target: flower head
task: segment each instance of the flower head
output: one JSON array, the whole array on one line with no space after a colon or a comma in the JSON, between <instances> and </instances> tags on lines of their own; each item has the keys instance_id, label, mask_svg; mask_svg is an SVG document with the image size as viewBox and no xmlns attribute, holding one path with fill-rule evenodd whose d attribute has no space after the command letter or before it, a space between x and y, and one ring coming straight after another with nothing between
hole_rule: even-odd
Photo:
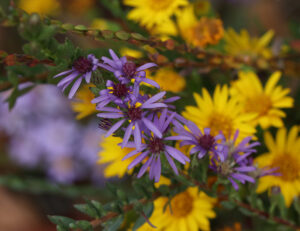
<instances>
[{"instance_id":1,"label":"flower head","mask_svg":"<svg viewBox=\"0 0 300 231\"><path fill-rule=\"evenodd\" d=\"M125 159L129 158L133 156L138 155L131 163L128 167L129 170L141 162L148 157L147 161L143 165L138 173L138 177L141 177L146 171L150 167L149 177L157 182L159 181L161 173L161 155L164 154L174 172L178 174L177 168L172 158L176 159L178 161L183 164L189 162L189 158L185 156L182 152L167 144L167 141L174 140L184 139L187 137L179 136L167 136L167 132L174 118L176 113L174 112L171 116L167 117L167 109L164 109L160 117L154 119L154 124L158 129L162 136L158 137L155 133L145 133L143 137L145 141L140 148L137 148L133 151L127 154L124 158ZM136 146L132 143L127 143L131 148Z\"/></svg>"},{"instance_id":2,"label":"flower head","mask_svg":"<svg viewBox=\"0 0 300 231\"><path fill-rule=\"evenodd\" d=\"M183 6L188 4L188 0L163 0L165 1L157 0L138 0L140 1L132 0L124 0L124 4L135 8L131 11L130 11L127 17L130 19L140 23L141 25L147 27L145 28L151 29L154 25L161 24L162 24L171 17L180 6Z\"/></svg>"},{"instance_id":3,"label":"flower head","mask_svg":"<svg viewBox=\"0 0 300 231\"><path fill-rule=\"evenodd\" d=\"M254 162L257 163L259 168L272 169L276 168L278 175L274 175L274 174L261 177L259 180L257 190L258 193L262 193L268 189L270 190L275 187L279 188L284 197L286 206L290 206L294 198L300 195L300 158L299 154L300 146L300 138L298 134L299 130L297 126L293 126L288 134L286 128L280 128L276 134L276 138L275 140L269 132L265 132L265 142L268 149L268 152L256 158Z\"/></svg>"},{"instance_id":4,"label":"flower head","mask_svg":"<svg viewBox=\"0 0 300 231\"><path fill-rule=\"evenodd\" d=\"M158 65L151 63L147 63L139 67L136 67L135 63L129 61L128 62L126 57L124 56L120 58L117 56L113 50L109 49L109 52L112 58L113 59L110 59L106 57L102 57L104 64L99 64L99 66L113 73L114 73L115 76L121 83L126 84L130 83L133 79L136 82L134 83L138 85L142 82L144 82L159 88L159 85L154 81L150 79L146 78L146 74L144 70Z\"/></svg>"},{"instance_id":5,"label":"flower head","mask_svg":"<svg viewBox=\"0 0 300 231\"><path fill-rule=\"evenodd\" d=\"M125 130L124 139L123 137L122 147L125 147L128 141L133 133L136 146L138 148L141 146L142 132L147 129L153 132L157 137L161 138L162 134L156 126L148 117L148 114L152 111L150 110L161 109L168 106L163 103L158 102L167 92L160 92L147 100L141 104L142 103L133 103L129 102L125 104L121 108L103 107L101 108L101 112L96 115L101 118L114 119L122 119L117 122L107 131L106 136L107 137L109 136L119 129L122 125ZM127 120L128 124L125 129L124 125Z\"/></svg>"},{"instance_id":6,"label":"flower head","mask_svg":"<svg viewBox=\"0 0 300 231\"><path fill-rule=\"evenodd\" d=\"M218 135L221 130L227 139L233 136L235 131L239 128L240 134L238 138L239 140L255 133L255 128L252 122L256 115L252 113L252 114L243 112L242 107L237 100L229 96L228 86L225 86L221 88L218 84L214 92L213 97L211 97L206 89L202 89L202 96L194 92L194 96L197 106L187 106L185 111L182 113L184 117L193 122L201 129L210 128L210 132L213 136Z\"/></svg>"},{"instance_id":7,"label":"flower head","mask_svg":"<svg viewBox=\"0 0 300 231\"><path fill-rule=\"evenodd\" d=\"M198 187L190 187L173 197L170 202L170 205L168 205L169 198L165 197L160 197L154 201L154 210L150 218L152 223L157 226L158 230L170 231L179 230L187 230L192 231L205 230L209 231L210 229L209 219L214 218L216 214L213 210L214 204L217 200L208 196L203 192L199 192ZM145 231L142 227L149 224L146 224L139 229L137 230L141 231Z\"/></svg>"},{"instance_id":8,"label":"flower head","mask_svg":"<svg viewBox=\"0 0 300 231\"><path fill-rule=\"evenodd\" d=\"M280 127L283 126L282 117L285 117L285 113L279 108L289 108L293 106L293 99L286 95L291 91L287 88L283 89L282 87L277 85L280 78L280 72L273 73L267 82L264 89L257 75L253 72L239 72L239 79L233 82L230 91L231 95L237 99L241 103L243 107L243 111L247 113L254 113L258 116L254 120L255 124L259 124L264 130L270 126ZM246 87L249 90L245 91Z\"/></svg>"},{"instance_id":9,"label":"flower head","mask_svg":"<svg viewBox=\"0 0 300 231\"><path fill-rule=\"evenodd\" d=\"M74 83L69 93L68 98L72 98L78 89L83 79L89 84L91 79L92 73L98 68L98 64L99 60L93 55L91 54L86 57L80 57L76 60L74 62L71 69L60 73L54 76L54 78L60 77L66 75L67 75L56 85L64 91L77 77L77 79Z\"/></svg>"},{"instance_id":10,"label":"flower head","mask_svg":"<svg viewBox=\"0 0 300 231\"><path fill-rule=\"evenodd\" d=\"M115 103L116 105L120 105L125 103L129 101L129 100L134 101L136 101L136 97L133 94L133 87L126 84L120 82L114 83L113 81L109 80L106 82L107 89L104 89L99 92L99 96L93 99L91 103L97 103L97 108L99 111L103 107L110 103Z\"/></svg>"},{"instance_id":11,"label":"flower head","mask_svg":"<svg viewBox=\"0 0 300 231\"><path fill-rule=\"evenodd\" d=\"M272 55L271 51L268 46L274 35L274 32L271 30L267 31L261 38L251 37L250 37L249 33L245 30L241 30L239 34L232 29L228 29L224 34L224 38L226 43L225 48L227 53L232 55L237 56L244 58L250 58L250 59L259 57L270 58Z\"/></svg>"},{"instance_id":12,"label":"flower head","mask_svg":"<svg viewBox=\"0 0 300 231\"><path fill-rule=\"evenodd\" d=\"M229 139L223 143L220 147L220 151L218 153L218 157L213 159L212 163L211 168L223 176L228 178L232 184L237 191L239 187L236 181L243 183L248 182L254 183L255 179L248 174L255 171L256 171L256 167L252 165L252 161L248 159L250 155L256 152L256 150L252 148L259 145L259 142L254 142L250 144L248 143L251 141L251 137L247 137L243 139L239 144L235 144L239 134L238 129L235 134L233 139Z\"/></svg>"},{"instance_id":13,"label":"flower head","mask_svg":"<svg viewBox=\"0 0 300 231\"><path fill-rule=\"evenodd\" d=\"M181 146L186 145L193 145L193 147L190 151L190 154L193 154L198 153L198 158L200 159L204 157L206 153L212 153L216 156L217 156L219 141L224 139L224 136L221 134L216 135L218 136L214 136L210 134L210 128L205 128L203 134L200 130L195 124L190 121L189 120L186 124L186 125L189 130L188 132L183 126L179 124L174 130L174 131L183 136L187 136L187 140L181 142Z\"/></svg>"}]
</instances>

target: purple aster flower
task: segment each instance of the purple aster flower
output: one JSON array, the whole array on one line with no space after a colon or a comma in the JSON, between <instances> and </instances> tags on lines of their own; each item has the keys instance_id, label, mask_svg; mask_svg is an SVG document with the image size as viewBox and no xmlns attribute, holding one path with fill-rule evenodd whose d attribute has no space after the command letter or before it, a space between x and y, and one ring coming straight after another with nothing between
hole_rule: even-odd
<instances>
[{"instance_id":1,"label":"purple aster flower","mask_svg":"<svg viewBox=\"0 0 300 231\"><path fill-rule=\"evenodd\" d=\"M110 80L108 80L106 84L107 88L107 89L102 90L99 92L99 96L91 101L94 104L98 104L97 107L98 110L101 110L101 108L112 102L118 105L122 105L130 100L135 101L136 97L133 96L133 87L126 84L120 83L122 82L115 83Z\"/></svg>"},{"instance_id":2,"label":"purple aster flower","mask_svg":"<svg viewBox=\"0 0 300 231\"><path fill-rule=\"evenodd\" d=\"M218 156L218 146L220 143L219 141L224 140L224 135L220 134L216 136L212 136L210 133L210 128L205 128L203 134L200 130L197 126L197 125L190 121L189 121L185 123L185 124L190 131L190 132L185 129L180 123L176 124L176 128L173 130L177 133L183 136L189 137L188 138L188 140L186 140L182 141L180 145L182 146L187 145L193 145L194 147L190 150L190 154L194 154L197 153L199 159L203 158L207 153L211 153L215 155L213 156Z\"/></svg>"},{"instance_id":3,"label":"purple aster flower","mask_svg":"<svg viewBox=\"0 0 300 231\"><path fill-rule=\"evenodd\" d=\"M218 146L219 150L218 154L218 158L214 158L210 167L215 171L219 173L223 176L227 177L237 191L239 187L236 181L238 181L243 184L247 182L255 183L255 179L251 176L248 175L258 169L253 165L252 161L249 161L249 156L257 151L253 147L257 146L261 143L257 142L250 143L252 137L247 137L242 140L236 147L235 143L239 133L237 129L233 139L234 140L229 140L222 143L222 145Z\"/></svg>"},{"instance_id":4,"label":"purple aster flower","mask_svg":"<svg viewBox=\"0 0 300 231\"><path fill-rule=\"evenodd\" d=\"M186 164L186 162L190 162L189 158L180 151L171 146L168 145L168 141L187 139L185 136L167 136L166 133L175 116L175 111L171 116L167 116L167 111L168 110L164 109L160 117L156 117L154 120L155 125L163 136L159 137L152 133L145 133L144 137L145 143L142 144L140 148L136 148L135 144L131 142L128 143L127 147L135 148L137 149L127 154L123 159L124 160L133 156L138 155L132 162L128 167L128 170L132 168L143 161L144 159L148 158L139 171L137 177L140 178L146 171L150 167L149 177L152 181L153 178L155 182L159 181L161 173L161 155L164 154L175 174L179 174L177 168L172 158L176 159L178 161L183 164Z\"/></svg>"},{"instance_id":5,"label":"purple aster flower","mask_svg":"<svg viewBox=\"0 0 300 231\"><path fill-rule=\"evenodd\" d=\"M140 105L138 105L139 103L133 105L130 103L126 104L129 105L125 108L117 109L119 108L105 107L101 108L101 112L96 115L101 118L112 119L117 119L122 118L117 122L107 131L106 136L107 137L114 133L116 131L128 120L129 124L125 130L124 138L123 139L122 148L126 146L129 139L133 133L136 146L138 149L141 145L141 138L142 140L141 134L143 129L148 129L154 133L157 137L161 138L162 134L153 122L146 117L150 110L167 107L162 103L157 103L157 101L161 99L167 92L160 92L149 99Z\"/></svg>"},{"instance_id":6,"label":"purple aster flower","mask_svg":"<svg viewBox=\"0 0 300 231\"><path fill-rule=\"evenodd\" d=\"M135 81L135 85L139 85L142 82L144 82L154 86L155 87L160 88L160 86L154 81L150 79L146 78L146 74L144 70L148 69L152 67L157 66L155 63L147 63L139 67L135 67L137 66L132 62L128 62L126 57L124 56L120 58L118 57L112 49L109 49L109 52L112 58L113 59L110 59L106 57L102 57L104 64L99 63L98 65L103 68L113 73L114 73L115 77L122 83L126 83L124 84L130 83L133 78Z\"/></svg>"},{"instance_id":7,"label":"purple aster flower","mask_svg":"<svg viewBox=\"0 0 300 231\"><path fill-rule=\"evenodd\" d=\"M60 77L61 76L65 76L57 85L63 92L77 77L77 79L74 83L69 93L68 98L72 98L78 89L83 79L84 78L87 83L90 83L91 77L93 72L98 68L98 63L99 61L94 55L90 54L86 57L88 58L83 57L79 57L73 64L73 65L71 69L60 73L54 76L54 78Z\"/></svg>"}]
</instances>

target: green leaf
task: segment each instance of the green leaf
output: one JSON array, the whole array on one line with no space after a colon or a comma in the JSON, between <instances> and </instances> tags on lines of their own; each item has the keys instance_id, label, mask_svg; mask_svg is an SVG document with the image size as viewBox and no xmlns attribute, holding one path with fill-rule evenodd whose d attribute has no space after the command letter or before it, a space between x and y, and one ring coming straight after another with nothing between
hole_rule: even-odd
<instances>
[{"instance_id":1,"label":"green leaf","mask_svg":"<svg viewBox=\"0 0 300 231\"><path fill-rule=\"evenodd\" d=\"M59 216L48 216L48 218L51 222L55 224L63 227L64 228L68 228L70 224L75 222L76 221L72 219L67 217Z\"/></svg>"},{"instance_id":2,"label":"green leaf","mask_svg":"<svg viewBox=\"0 0 300 231\"><path fill-rule=\"evenodd\" d=\"M115 33L116 37L122 40L128 40L130 38L130 34L124 31L119 31Z\"/></svg>"},{"instance_id":3,"label":"green leaf","mask_svg":"<svg viewBox=\"0 0 300 231\"><path fill-rule=\"evenodd\" d=\"M73 206L75 207L75 208L81 212L88 215L89 216L95 218L99 218L99 215L96 209L96 208L93 207L87 204L77 204Z\"/></svg>"},{"instance_id":4,"label":"green leaf","mask_svg":"<svg viewBox=\"0 0 300 231\"><path fill-rule=\"evenodd\" d=\"M105 229L107 231L117 231L123 222L123 216L121 216L117 217L118 218L112 220L111 222L107 223L106 222Z\"/></svg>"},{"instance_id":5,"label":"green leaf","mask_svg":"<svg viewBox=\"0 0 300 231\"><path fill-rule=\"evenodd\" d=\"M143 210L144 213L148 218L151 217L152 213L153 213L154 207L153 203L150 203L146 205ZM132 229L132 231L135 231L136 230L146 222L145 218L141 215L140 215L138 219L136 221Z\"/></svg>"},{"instance_id":6,"label":"green leaf","mask_svg":"<svg viewBox=\"0 0 300 231\"><path fill-rule=\"evenodd\" d=\"M81 220L77 221L74 223L69 224L69 227L72 229L80 229L84 231L93 231L93 227L92 226L90 223L90 222L84 220Z\"/></svg>"},{"instance_id":7,"label":"green leaf","mask_svg":"<svg viewBox=\"0 0 300 231\"><path fill-rule=\"evenodd\" d=\"M114 38L114 33L112 31L108 30L102 30L101 33L104 39L110 39Z\"/></svg>"},{"instance_id":8,"label":"green leaf","mask_svg":"<svg viewBox=\"0 0 300 231\"><path fill-rule=\"evenodd\" d=\"M142 35L138 33L131 33L131 35L130 33L131 37L137 40L146 40L146 38Z\"/></svg>"},{"instance_id":9,"label":"green leaf","mask_svg":"<svg viewBox=\"0 0 300 231\"><path fill-rule=\"evenodd\" d=\"M236 206L236 204L234 202L230 201L222 201L221 204L224 208L231 210L235 208Z\"/></svg>"},{"instance_id":10,"label":"green leaf","mask_svg":"<svg viewBox=\"0 0 300 231\"><path fill-rule=\"evenodd\" d=\"M87 27L83 25L76 25L74 28L75 30L80 31L87 31Z\"/></svg>"}]
</instances>

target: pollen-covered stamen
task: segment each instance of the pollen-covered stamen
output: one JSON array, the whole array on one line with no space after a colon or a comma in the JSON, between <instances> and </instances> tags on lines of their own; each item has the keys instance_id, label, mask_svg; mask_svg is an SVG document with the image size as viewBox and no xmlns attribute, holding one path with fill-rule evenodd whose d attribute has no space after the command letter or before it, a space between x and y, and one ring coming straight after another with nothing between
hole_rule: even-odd
<instances>
[{"instance_id":1,"label":"pollen-covered stamen","mask_svg":"<svg viewBox=\"0 0 300 231\"><path fill-rule=\"evenodd\" d=\"M100 121L98 125L100 129L107 130L109 130L111 128L112 124L111 120L106 118L102 118L101 120L100 118Z\"/></svg>"},{"instance_id":2,"label":"pollen-covered stamen","mask_svg":"<svg viewBox=\"0 0 300 231\"><path fill-rule=\"evenodd\" d=\"M140 108L132 107L133 108L129 108L127 112L127 115L129 119L133 121L140 120L142 117L142 110Z\"/></svg>"},{"instance_id":3,"label":"pollen-covered stamen","mask_svg":"<svg viewBox=\"0 0 300 231\"><path fill-rule=\"evenodd\" d=\"M131 62L127 62L123 65L122 70L123 74L125 78L129 79L129 80L133 78L133 77L136 72L136 67L135 63Z\"/></svg>"},{"instance_id":4,"label":"pollen-covered stamen","mask_svg":"<svg viewBox=\"0 0 300 231\"><path fill-rule=\"evenodd\" d=\"M92 61L87 58L83 57L79 57L73 64L73 68L77 71L82 74L92 71L93 64Z\"/></svg>"},{"instance_id":5,"label":"pollen-covered stamen","mask_svg":"<svg viewBox=\"0 0 300 231\"><path fill-rule=\"evenodd\" d=\"M125 97L128 93L129 89L125 84L117 83L118 84L114 84L113 87L113 92L112 90L113 95L117 96L115 97L121 98Z\"/></svg>"},{"instance_id":6,"label":"pollen-covered stamen","mask_svg":"<svg viewBox=\"0 0 300 231\"><path fill-rule=\"evenodd\" d=\"M207 151L211 149L215 143L215 140L213 136L212 135L208 135L206 134L202 136L199 139L199 144L203 149L207 150Z\"/></svg>"},{"instance_id":7,"label":"pollen-covered stamen","mask_svg":"<svg viewBox=\"0 0 300 231\"><path fill-rule=\"evenodd\" d=\"M153 153L154 153L158 154L164 150L164 145L163 140L159 138L154 137L150 139L148 144L149 150Z\"/></svg>"},{"instance_id":8,"label":"pollen-covered stamen","mask_svg":"<svg viewBox=\"0 0 300 231\"><path fill-rule=\"evenodd\" d=\"M230 175L232 172L232 163L228 161L227 161L220 163L220 165L218 167L218 171L221 175L226 176Z\"/></svg>"}]
</instances>

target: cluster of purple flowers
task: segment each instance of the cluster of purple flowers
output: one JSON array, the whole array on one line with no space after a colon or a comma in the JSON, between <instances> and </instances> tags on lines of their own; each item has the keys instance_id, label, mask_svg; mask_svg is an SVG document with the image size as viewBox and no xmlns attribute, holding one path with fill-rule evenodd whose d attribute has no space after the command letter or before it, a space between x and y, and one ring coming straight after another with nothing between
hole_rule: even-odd
<instances>
[{"instance_id":1,"label":"cluster of purple flowers","mask_svg":"<svg viewBox=\"0 0 300 231\"><path fill-rule=\"evenodd\" d=\"M98 153L100 150L99 143L103 134L97 127L97 122L93 121L87 126L83 126L76 122L70 104L57 88L51 85L41 85L36 87L24 96L19 97L14 108L10 111L8 108L8 103L0 103L0 133L4 133L9 139L7 146L8 152L12 160L18 165L30 169L37 169L44 173L54 182L69 184L75 181L90 179L95 183L102 183L103 175L100 171L100 166L96 164L98 157ZM7 93L2 93L0 97L1 102L5 100Z\"/></svg>"},{"instance_id":2,"label":"cluster of purple flowers","mask_svg":"<svg viewBox=\"0 0 300 231\"><path fill-rule=\"evenodd\" d=\"M100 127L106 131L106 136L110 136L119 131L124 134L122 143L120 144L122 148L127 147L135 149L123 158L124 159L137 156L128 167L130 169L141 163L142 165L137 176L140 177L150 168L149 173L150 179L154 179L155 183L159 181L161 173L161 167L162 155L166 159L175 173L178 174L178 169L173 159L183 164L190 162L189 158L179 150L169 145L171 141L179 141L181 146L188 145L193 147L190 150L190 154L197 154L198 158L200 159L207 155L211 157L210 168L214 171L230 180L235 189L239 189L236 180L242 183L249 182L255 182L254 178L248 174L257 170L248 157L256 150L252 148L260 144L256 142L249 144L251 137L247 137L239 144L235 145L238 132L234 136L233 140L226 140L222 134L215 136L211 135L209 128L205 128L203 134L194 123L185 119L174 111L175 107L172 103L180 98L178 97L166 98L166 92L162 91L152 96L144 94L140 91L140 87L143 82L151 85L159 89L161 87L154 81L147 78L145 70L157 65L153 63L147 63L137 68L133 62L130 62L124 57L119 58L112 50L108 50L112 58L102 57L102 64L93 56L89 55L85 62L90 58L90 64L84 67L83 58L75 62L72 69L57 75L69 74L66 80L62 79L58 86L64 86L69 83L74 76L80 73L85 76L87 83L90 78L90 72L94 66L100 67L110 72L115 76L115 80L107 80L106 85L106 89L101 90L98 97L92 100L92 103L96 103L98 112L97 116L101 118ZM172 130L176 135L170 135ZM78 65L79 61L83 65Z\"/></svg>"}]
</instances>

